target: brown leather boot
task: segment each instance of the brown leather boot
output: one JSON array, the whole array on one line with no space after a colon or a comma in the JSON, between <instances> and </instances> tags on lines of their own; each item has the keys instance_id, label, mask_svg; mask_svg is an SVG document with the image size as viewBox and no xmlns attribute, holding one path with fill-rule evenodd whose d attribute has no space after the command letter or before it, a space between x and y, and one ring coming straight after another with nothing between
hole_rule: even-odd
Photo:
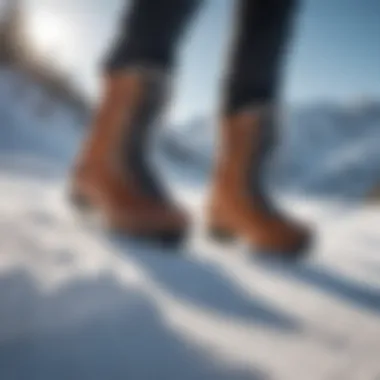
<instances>
[{"instance_id":1,"label":"brown leather boot","mask_svg":"<svg viewBox=\"0 0 380 380\"><path fill-rule=\"evenodd\" d=\"M288 257L298 256L308 246L310 234L306 228L286 218L272 207L271 203L264 195L262 180L262 175L264 160L273 146L274 128L270 115L274 113L267 109L263 108L252 111L243 111L235 115L227 117L222 121L220 154L217 165L216 172L210 199L208 221L210 229L214 236L221 237L235 236L242 237L260 251Z\"/></svg>"},{"instance_id":2,"label":"brown leather boot","mask_svg":"<svg viewBox=\"0 0 380 380\"><path fill-rule=\"evenodd\" d=\"M152 173L147 160L146 147L150 133L149 127L155 122L161 106L165 90L162 85L162 77L146 70L130 70L126 72L113 73L105 78L105 94L96 116L88 138L77 162L72 179L72 194L74 202L81 207L97 210L111 229L116 229L129 235L157 239L167 242L178 242L184 236L188 226L188 218L166 195Z\"/></svg>"}]
</instances>

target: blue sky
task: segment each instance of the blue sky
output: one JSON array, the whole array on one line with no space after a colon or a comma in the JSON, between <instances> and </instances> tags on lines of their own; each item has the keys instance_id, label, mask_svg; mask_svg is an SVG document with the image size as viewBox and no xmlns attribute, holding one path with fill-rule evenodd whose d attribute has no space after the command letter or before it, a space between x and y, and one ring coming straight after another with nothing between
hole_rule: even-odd
<instances>
[{"instance_id":1,"label":"blue sky","mask_svg":"<svg viewBox=\"0 0 380 380\"><path fill-rule=\"evenodd\" d=\"M345 101L360 96L373 96L380 97L380 0L303 0L301 5L288 60L284 90L284 99L296 103L323 100ZM95 99L98 92L98 63L115 31L123 0L27 0L31 19L31 34L42 49L48 50L67 70L75 71L76 78ZM179 120L199 114L212 112L217 106L218 80L223 72L225 52L228 46L233 0L205 0L202 10L192 24L185 42L180 51L180 64L172 117ZM54 33L46 33L50 29L55 29Z\"/></svg>"}]
</instances>

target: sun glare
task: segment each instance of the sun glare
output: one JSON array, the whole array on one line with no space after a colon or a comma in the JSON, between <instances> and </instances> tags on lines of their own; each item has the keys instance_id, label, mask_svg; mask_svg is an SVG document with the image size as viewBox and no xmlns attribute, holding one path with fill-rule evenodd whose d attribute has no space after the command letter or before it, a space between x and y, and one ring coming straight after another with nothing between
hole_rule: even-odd
<instances>
[{"instance_id":1,"label":"sun glare","mask_svg":"<svg viewBox=\"0 0 380 380\"><path fill-rule=\"evenodd\" d=\"M41 50L42 53L54 53L55 50L60 48L60 44L61 46L64 41L65 35L65 26L63 22L56 16L52 13L39 11L32 15L30 21L30 35L33 42L38 50Z\"/></svg>"}]
</instances>

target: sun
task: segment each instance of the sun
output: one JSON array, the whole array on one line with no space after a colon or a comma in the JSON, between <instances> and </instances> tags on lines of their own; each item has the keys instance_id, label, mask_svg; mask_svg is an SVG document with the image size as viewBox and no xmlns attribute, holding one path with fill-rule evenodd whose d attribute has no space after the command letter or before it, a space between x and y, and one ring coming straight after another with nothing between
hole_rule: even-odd
<instances>
[{"instance_id":1,"label":"sun","mask_svg":"<svg viewBox=\"0 0 380 380\"><path fill-rule=\"evenodd\" d=\"M54 52L54 50L59 49L64 42L66 30L64 23L53 13L45 11L37 11L31 15L29 22L29 28L30 37L33 43L37 49L43 53L47 53Z\"/></svg>"}]
</instances>

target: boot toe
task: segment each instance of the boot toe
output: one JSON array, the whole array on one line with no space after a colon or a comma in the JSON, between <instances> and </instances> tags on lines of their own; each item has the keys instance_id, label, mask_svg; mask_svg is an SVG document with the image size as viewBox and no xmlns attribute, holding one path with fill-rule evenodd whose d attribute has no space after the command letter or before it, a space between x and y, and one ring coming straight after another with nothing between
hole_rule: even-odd
<instances>
[{"instance_id":1,"label":"boot toe","mask_svg":"<svg viewBox=\"0 0 380 380\"><path fill-rule=\"evenodd\" d=\"M287 261L295 261L306 257L313 243L313 234L311 230L305 227L287 225L288 228L282 228L281 234L278 232L270 236L258 246L259 256L265 256Z\"/></svg>"},{"instance_id":2,"label":"boot toe","mask_svg":"<svg viewBox=\"0 0 380 380\"><path fill-rule=\"evenodd\" d=\"M186 238L190 223L189 219L186 213L168 206L167 204L166 207L153 207L138 215L134 216L132 225L126 226L122 223L118 229L119 232L132 238L152 243L158 244L162 247L167 248L176 248L182 244Z\"/></svg>"},{"instance_id":3,"label":"boot toe","mask_svg":"<svg viewBox=\"0 0 380 380\"><path fill-rule=\"evenodd\" d=\"M293 260L297 260L305 258L308 254L313 244L313 240L314 236L312 232L309 228L303 226L289 233L290 239L290 243L286 246L283 247L282 252L282 258L292 261Z\"/></svg>"},{"instance_id":4,"label":"boot toe","mask_svg":"<svg viewBox=\"0 0 380 380\"><path fill-rule=\"evenodd\" d=\"M304 228L295 241L293 247L284 255L290 259L301 259L306 257L310 251L310 250L313 245L314 240L314 236L311 230Z\"/></svg>"}]
</instances>

